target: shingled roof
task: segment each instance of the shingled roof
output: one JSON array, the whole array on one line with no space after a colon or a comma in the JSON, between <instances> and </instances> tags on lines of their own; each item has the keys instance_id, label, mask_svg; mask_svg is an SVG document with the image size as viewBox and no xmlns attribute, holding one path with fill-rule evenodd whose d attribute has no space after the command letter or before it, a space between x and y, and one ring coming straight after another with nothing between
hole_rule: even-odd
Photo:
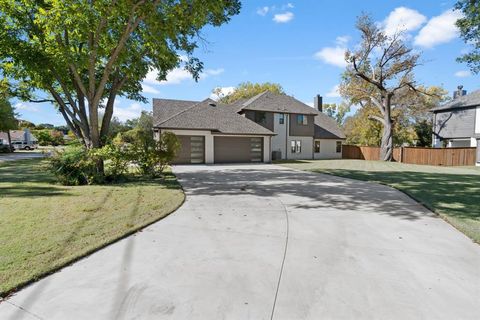
<instances>
[{"instance_id":1,"label":"shingled roof","mask_svg":"<svg viewBox=\"0 0 480 320\"><path fill-rule=\"evenodd\" d=\"M265 91L247 100L238 106L239 111L244 110L267 111L269 112L286 113L317 115L318 111L292 97L285 94L279 94L273 93L269 91Z\"/></svg>"},{"instance_id":2,"label":"shingled roof","mask_svg":"<svg viewBox=\"0 0 480 320\"><path fill-rule=\"evenodd\" d=\"M154 118L154 126L159 128L170 129L212 130L219 133L230 134L272 135L276 134L258 124L236 113L229 110L227 106L217 103L209 98L203 101L189 106L185 103L181 103L174 107L166 107L170 110L154 113L158 116ZM156 99L158 104L154 105L154 110L162 108L165 103L158 101L161 99ZM173 109L180 112L174 113ZM166 114L172 114L169 118Z\"/></svg>"},{"instance_id":3,"label":"shingled roof","mask_svg":"<svg viewBox=\"0 0 480 320\"><path fill-rule=\"evenodd\" d=\"M319 139L346 139L345 135L335 120L329 116L323 113L319 113L314 119L314 125L315 123L314 132L314 138Z\"/></svg>"},{"instance_id":4,"label":"shingled roof","mask_svg":"<svg viewBox=\"0 0 480 320\"><path fill-rule=\"evenodd\" d=\"M155 125L162 122L171 117L187 109L195 104L199 103L199 101L180 100L168 99L157 99L153 98L153 124Z\"/></svg>"},{"instance_id":5,"label":"shingled roof","mask_svg":"<svg viewBox=\"0 0 480 320\"><path fill-rule=\"evenodd\" d=\"M476 90L469 94L462 96L456 98L440 106L431 109L432 112L454 109L470 107L472 107L480 105L480 90Z\"/></svg>"}]
</instances>

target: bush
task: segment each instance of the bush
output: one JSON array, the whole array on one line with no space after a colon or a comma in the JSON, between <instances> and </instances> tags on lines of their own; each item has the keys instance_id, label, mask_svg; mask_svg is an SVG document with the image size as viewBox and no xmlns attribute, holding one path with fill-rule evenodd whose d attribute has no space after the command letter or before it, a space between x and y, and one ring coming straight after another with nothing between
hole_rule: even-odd
<instances>
[{"instance_id":1,"label":"bush","mask_svg":"<svg viewBox=\"0 0 480 320\"><path fill-rule=\"evenodd\" d=\"M67 146L64 151L56 152L50 159L50 168L57 178L59 182L65 185L74 185L97 184L103 183L106 181L116 181L125 175L128 171L130 163L136 164L141 174L153 177L157 177L164 171L165 167L171 163L180 145L176 136L172 133L163 133L158 142L147 132L135 129L120 135L109 144L101 148L92 150L87 150L82 146Z\"/></svg>"},{"instance_id":2,"label":"bush","mask_svg":"<svg viewBox=\"0 0 480 320\"><path fill-rule=\"evenodd\" d=\"M100 183L104 182L103 174L97 170L97 162L99 158L94 156L83 147L76 146L74 147L67 147L64 151L56 152L50 159L50 168L53 173L61 184L68 185L80 185Z\"/></svg>"},{"instance_id":3,"label":"bush","mask_svg":"<svg viewBox=\"0 0 480 320\"><path fill-rule=\"evenodd\" d=\"M13 148L9 148L11 147L7 144L0 144L0 153L8 153L13 152Z\"/></svg>"},{"instance_id":4,"label":"bush","mask_svg":"<svg viewBox=\"0 0 480 320\"><path fill-rule=\"evenodd\" d=\"M115 181L125 175L128 171L129 164L132 160L132 153L124 143L113 142L99 149L92 151L92 155L93 154L104 161L105 178L110 181Z\"/></svg>"},{"instance_id":5,"label":"bush","mask_svg":"<svg viewBox=\"0 0 480 320\"><path fill-rule=\"evenodd\" d=\"M138 166L141 174L148 175L155 177L161 174L167 165L169 165L174 158L180 146L179 142L175 134L167 132L162 134L157 142L153 137L153 132L137 129L133 129L122 134L115 140L121 140L129 146L131 160Z\"/></svg>"}]
</instances>

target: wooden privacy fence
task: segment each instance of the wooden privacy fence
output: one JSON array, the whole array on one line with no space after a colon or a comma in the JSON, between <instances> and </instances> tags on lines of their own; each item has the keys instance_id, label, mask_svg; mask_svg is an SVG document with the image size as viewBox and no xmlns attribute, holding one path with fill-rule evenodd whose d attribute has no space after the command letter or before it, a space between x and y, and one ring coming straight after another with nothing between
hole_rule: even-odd
<instances>
[{"instance_id":1,"label":"wooden privacy fence","mask_svg":"<svg viewBox=\"0 0 480 320\"><path fill-rule=\"evenodd\" d=\"M476 159L476 148L434 148L412 147L400 147L395 149L394 147L393 156L394 161L404 163L443 166L471 166L475 165ZM342 150L342 159L380 160L380 147L374 147L347 145L343 145Z\"/></svg>"}]
</instances>

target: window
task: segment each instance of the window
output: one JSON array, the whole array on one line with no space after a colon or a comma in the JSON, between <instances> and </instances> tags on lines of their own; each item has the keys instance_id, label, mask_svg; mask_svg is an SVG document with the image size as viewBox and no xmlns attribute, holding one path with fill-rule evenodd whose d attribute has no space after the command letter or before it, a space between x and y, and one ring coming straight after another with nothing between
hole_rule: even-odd
<instances>
[{"instance_id":1,"label":"window","mask_svg":"<svg viewBox=\"0 0 480 320\"><path fill-rule=\"evenodd\" d=\"M302 125L307 125L307 117L305 115L299 114L297 116L297 124Z\"/></svg>"},{"instance_id":2,"label":"window","mask_svg":"<svg viewBox=\"0 0 480 320\"><path fill-rule=\"evenodd\" d=\"M301 141L299 140L292 140L291 143L291 153L301 153Z\"/></svg>"},{"instance_id":3,"label":"window","mask_svg":"<svg viewBox=\"0 0 480 320\"><path fill-rule=\"evenodd\" d=\"M279 115L279 124L284 124L285 120L285 114L281 113Z\"/></svg>"},{"instance_id":4,"label":"window","mask_svg":"<svg viewBox=\"0 0 480 320\"><path fill-rule=\"evenodd\" d=\"M316 153L320 153L320 141L315 141L314 146L314 152Z\"/></svg>"},{"instance_id":5,"label":"window","mask_svg":"<svg viewBox=\"0 0 480 320\"><path fill-rule=\"evenodd\" d=\"M342 151L342 142L340 141L336 141L336 151L337 153L341 153Z\"/></svg>"},{"instance_id":6,"label":"window","mask_svg":"<svg viewBox=\"0 0 480 320\"><path fill-rule=\"evenodd\" d=\"M255 122L259 124L265 124L266 122L266 113L261 111L256 111L255 114Z\"/></svg>"}]
</instances>

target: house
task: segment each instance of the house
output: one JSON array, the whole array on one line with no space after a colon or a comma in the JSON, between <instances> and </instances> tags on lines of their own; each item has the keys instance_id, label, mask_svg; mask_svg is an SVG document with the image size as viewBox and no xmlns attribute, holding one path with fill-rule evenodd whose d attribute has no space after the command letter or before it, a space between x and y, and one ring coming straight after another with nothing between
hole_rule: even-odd
<instances>
[{"instance_id":1,"label":"house","mask_svg":"<svg viewBox=\"0 0 480 320\"><path fill-rule=\"evenodd\" d=\"M29 129L25 128L27 129L21 130L10 130L11 143L13 144L18 143L28 144L28 145L37 143L37 138L33 135L32 134ZM9 144L7 132L0 132L0 145L5 143L5 145Z\"/></svg>"},{"instance_id":2,"label":"house","mask_svg":"<svg viewBox=\"0 0 480 320\"><path fill-rule=\"evenodd\" d=\"M453 99L446 103L431 110L434 114L433 129L433 137L432 141L433 147L478 147L480 142L480 89L469 94L468 95L462 86L458 86L458 90L454 92Z\"/></svg>"},{"instance_id":3,"label":"house","mask_svg":"<svg viewBox=\"0 0 480 320\"><path fill-rule=\"evenodd\" d=\"M161 99L153 99L154 132L157 139L162 132L169 131L175 133L181 141L181 147L175 163L223 163L246 162L269 162L276 159L316 159L341 158L342 141L346 138L334 119L322 113L322 97L315 96L315 109L287 95L266 91L251 98L239 101L229 105L222 104L209 99L200 102L196 101Z\"/></svg>"}]
</instances>

